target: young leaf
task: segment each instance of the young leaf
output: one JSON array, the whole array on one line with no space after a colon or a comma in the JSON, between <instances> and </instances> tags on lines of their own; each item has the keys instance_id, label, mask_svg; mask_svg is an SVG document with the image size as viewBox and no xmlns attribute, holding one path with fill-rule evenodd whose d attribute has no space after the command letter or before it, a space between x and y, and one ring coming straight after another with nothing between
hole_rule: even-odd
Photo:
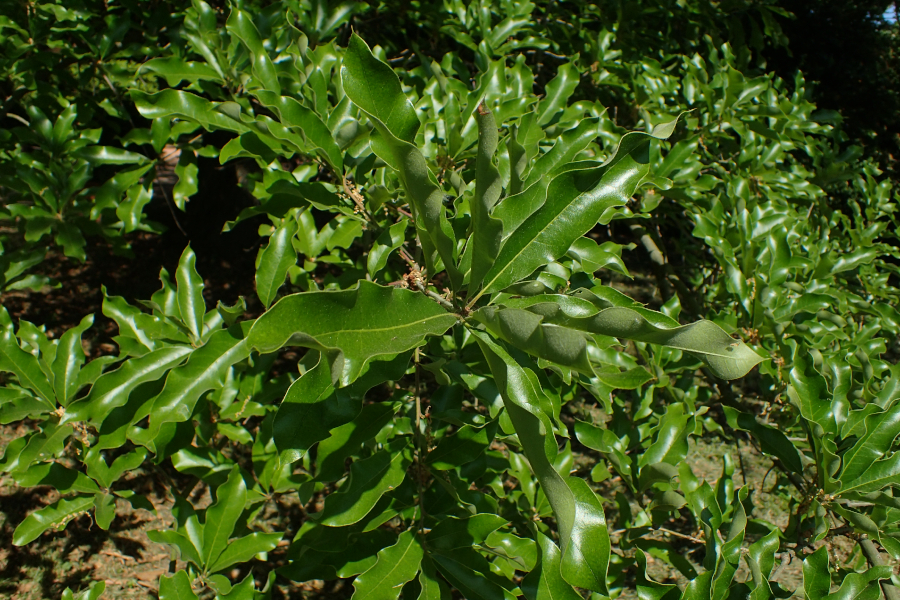
<instances>
[{"instance_id":1,"label":"young leaf","mask_svg":"<svg viewBox=\"0 0 900 600\"><path fill-rule=\"evenodd\" d=\"M353 584L354 588L353 598L364 598L368 600L397 600L403 584L413 579L419 571L421 561L424 555L423 549L413 530L407 530L401 534L395 544L378 552L377 561L373 566L356 578Z\"/></svg>"},{"instance_id":2,"label":"young leaf","mask_svg":"<svg viewBox=\"0 0 900 600\"><path fill-rule=\"evenodd\" d=\"M397 354L418 346L426 336L441 334L457 322L456 317L422 294L393 287L385 287L361 280L357 288L343 291L309 292L284 297L254 323L248 338L250 346L262 353L269 353L287 345L294 345L319 349L333 356L333 379L343 386L348 385L358 377L367 361L376 356L390 354Z\"/></svg>"}]
</instances>

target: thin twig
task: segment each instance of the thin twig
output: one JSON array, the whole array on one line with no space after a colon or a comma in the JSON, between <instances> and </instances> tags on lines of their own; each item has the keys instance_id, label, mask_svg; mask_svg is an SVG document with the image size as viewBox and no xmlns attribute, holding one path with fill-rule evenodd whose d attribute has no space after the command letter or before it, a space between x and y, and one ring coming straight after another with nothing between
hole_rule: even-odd
<instances>
[{"instance_id":1,"label":"thin twig","mask_svg":"<svg viewBox=\"0 0 900 600\"><path fill-rule=\"evenodd\" d=\"M683 534L678 532L667 529L667 528L660 527L656 530L678 537L689 540L695 543L700 544L704 544L707 543L703 540L690 535Z\"/></svg>"},{"instance_id":2,"label":"thin twig","mask_svg":"<svg viewBox=\"0 0 900 600\"><path fill-rule=\"evenodd\" d=\"M880 553L871 540L867 538L861 538L859 542L861 549L867 560L873 567L885 566L885 563ZM896 587L888 580L882 580L880 583L885 599L886 600L900 600L900 590Z\"/></svg>"}]
</instances>

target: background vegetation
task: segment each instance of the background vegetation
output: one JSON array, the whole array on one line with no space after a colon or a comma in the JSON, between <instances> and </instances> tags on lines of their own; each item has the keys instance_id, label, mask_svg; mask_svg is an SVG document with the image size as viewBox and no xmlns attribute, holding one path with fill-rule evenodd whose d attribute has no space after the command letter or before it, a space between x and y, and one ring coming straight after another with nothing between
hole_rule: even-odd
<instances>
[{"instance_id":1,"label":"background vegetation","mask_svg":"<svg viewBox=\"0 0 900 600\"><path fill-rule=\"evenodd\" d=\"M900 451L897 176L898 29L880 17L891 3L770 0L335 2L324 0L180 4L67 2L5 3L0 18L0 195L0 424L1 593L21 597L283 598L288 597L433 598L898 598Z\"/></svg>"}]
</instances>

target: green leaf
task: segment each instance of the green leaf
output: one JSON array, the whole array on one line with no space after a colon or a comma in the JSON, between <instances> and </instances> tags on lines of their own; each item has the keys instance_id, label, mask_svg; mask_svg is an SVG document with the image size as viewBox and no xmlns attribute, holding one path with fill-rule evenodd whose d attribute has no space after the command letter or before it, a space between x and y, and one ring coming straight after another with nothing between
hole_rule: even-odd
<instances>
[{"instance_id":1,"label":"green leaf","mask_svg":"<svg viewBox=\"0 0 900 600\"><path fill-rule=\"evenodd\" d=\"M188 244L180 258L176 272L177 292L177 300L182 320L191 332L195 340L201 340L203 333L203 318L206 312L206 307L203 295L204 284L195 267L196 257Z\"/></svg>"},{"instance_id":2,"label":"green leaf","mask_svg":"<svg viewBox=\"0 0 900 600\"><path fill-rule=\"evenodd\" d=\"M72 492L92 494L101 491L96 483L83 473L67 468L60 464L54 462L34 465L15 474L15 480L18 486L31 487L41 485L48 485L54 487L59 493L64 494Z\"/></svg>"},{"instance_id":3,"label":"green leaf","mask_svg":"<svg viewBox=\"0 0 900 600\"><path fill-rule=\"evenodd\" d=\"M218 83L224 83L215 70L203 62L187 61L174 56L155 58L141 65L140 70L147 70L157 73L165 78L168 86L172 88L177 87L183 80L191 83L202 80Z\"/></svg>"},{"instance_id":4,"label":"green leaf","mask_svg":"<svg viewBox=\"0 0 900 600\"><path fill-rule=\"evenodd\" d=\"M247 490L239 468L236 464L232 469L226 482L216 490L216 503L209 507L206 512L205 522L203 526L203 546L200 557L204 566L208 569L212 566L224 551L235 526L243 511L247 500Z\"/></svg>"},{"instance_id":5,"label":"green leaf","mask_svg":"<svg viewBox=\"0 0 900 600\"><path fill-rule=\"evenodd\" d=\"M386 448L375 453L371 457L354 462L350 468L350 476L337 492L326 497L323 509L317 518L321 524L333 527L350 525L363 519L383 495L400 485L405 478L407 469L413 460L409 444L409 438L402 437L393 439Z\"/></svg>"},{"instance_id":6,"label":"green leaf","mask_svg":"<svg viewBox=\"0 0 900 600\"><path fill-rule=\"evenodd\" d=\"M268 552L274 549L283 536L283 533L264 533L256 532L237 539L231 540L209 569L210 573L223 570L235 564L247 562L259 553Z\"/></svg>"},{"instance_id":7,"label":"green leaf","mask_svg":"<svg viewBox=\"0 0 900 600\"><path fill-rule=\"evenodd\" d=\"M85 359L85 354L81 342L81 336L93 323L93 315L89 315L82 319L79 325L68 330L60 337L52 367L54 378L54 386L58 403L65 407L78 391L79 387L79 374Z\"/></svg>"},{"instance_id":8,"label":"green leaf","mask_svg":"<svg viewBox=\"0 0 900 600\"><path fill-rule=\"evenodd\" d=\"M863 475L875 462L885 457L892 449L893 442L900 432L900 403L896 403L889 410L867 415L865 419L865 431L856 442L842 457L843 468L838 479L842 482L853 482Z\"/></svg>"},{"instance_id":9,"label":"green leaf","mask_svg":"<svg viewBox=\"0 0 900 600\"><path fill-rule=\"evenodd\" d=\"M331 371L326 359L320 355L317 364L292 383L276 413L273 425L274 440L284 462L291 463L302 458L315 443L328 437L330 430L353 419L359 413L359 405L345 396L332 397L334 390L332 383Z\"/></svg>"},{"instance_id":10,"label":"green leaf","mask_svg":"<svg viewBox=\"0 0 900 600\"><path fill-rule=\"evenodd\" d=\"M55 395L52 385L42 370L37 358L33 355L21 349L15 336L6 308L0 307L0 348L0 371L6 371L14 374L21 385L30 389L42 398L54 404Z\"/></svg>"},{"instance_id":11,"label":"green leaf","mask_svg":"<svg viewBox=\"0 0 900 600\"><path fill-rule=\"evenodd\" d=\"M796 448L782 431L758 422L752 415L741 412L731 407L723 406L728 423L730 427L748 432L759 444L763 452L778 457L784 466L795 473L802 473L803 465L799 453Z\"/></svg>"},{"instance_id":12,"label":"green leaf","mask_svg":"<svg viewBox=\"0 0 900 600\"><path fill-rule=\"evenodd\" d=\"M258 31L251 18L246 12L238 9L233 9L226 22L226 29L241 40L250 52L252 59L252 73L263 85L266 89L277 94L281 94L281 88L278 79L276 70L264 47Z\"/></svg>"},{"instance_id":13,"label":"green leaf","mask_svg":"<svg viewBox=\"0 0 900 600\"><path fill-rule=\"evenodd\" d=\"M564 580L560 573L561 552L553 541L542 533L537 532L536 536L540 552L540 558L538 564L525 578L522 583L522 590L527 600L580 600L581 596Z\"/></svg>"},{"instance_id":14,"label":"green leaf","mask_svg":"<svg viewBox=\"0 0 900 600\"><path fill-rule=\"evenodd\" d=\"M517 309L498 309L493 306L487 306L474 313L473 318L484 324L493 335L530 354L593 376L594 372L588 355L587 338L583 333L568 328L544 324L541 316L527 310Z\"/></svg>"},{"instance_id":15,"label":"green leaf","mask_svg":"<svg viewBox=\"0 0 900 600\"><path fill-rule=\"evenodd\" d=\"M112 485L123 473L137 469L142 465L147 456L147 451L143 448L138 448L133 451L121 455L116 458L111 466L107 464L101 453L96 447L92 447L84 454L83 461L87 468L88 475L95 480L104 488L109 489Z\"/></svg>"},{"instance_id":16,"label":"green leaf","mask_svg":"<svg viewBox=\"0 0 900 600\"><path fill-rule=\"evenodd\" d=\"M100 165L105 164L123 165L124 164L138 164L146 162L148 159L143 155L125 150L120 148L94 145L82 148L73 153L74 155L84 159L91 163Z\"/></svg>"},{"instance_id":17,"label":"green leaf","mask_svg":"<svg viewBox=\"0 0 900 600\"><path fill-rule=\"evenodd\" d=\"M426 534L426 541L430 550L443 551L459 548L473 547L482 544L491 533L508 524L507 520L498 515L487 513L478 513L465 518L448 517L441 520Z\"/></svg>"},{"instance_id":18,"label":"green leaf","mask_svg":"<svg viewBox=\"0 0 900 600\"><path fill-rule=\"evenodd\" d=\"M192 352L186 364L170 371L162 391L153 403L150 413L150 421L147 434L151 439L155 437L164 423L187 421L191 416L197 402L204 393L223 386L232 365L246 358L250 354L246 342L244 329L239 324L227 329L219 330L212 334L206 344Z\"/></svg>"},{"instance_id":19,"label":"green leaf","mask_svg":"<svg viewBox=\"0 0 900 600\"><path fill-rule=\"evenodd\" d=\"M417 600L450 600L451 594L449 587L443 579L438 576L433 561L426 554L421 561L421 569L418 580L421 590Z\"/></svg>"},{"instance_id":20,"label":"green leaf","mask_svg":"<svg viewBox=\"0 0 900 600\"><path fill-rule=\"evenodd\" d=\"M442 261L454 289L460 288L462 277L456 266L456 248L453 230L446 217L443 194L419 149L412 143L419 125L415 112L402 90L398 79L389 67L375 58L364 41L354 34L351 39L341 67L341 76L344 89L350 99L369 116L376 130L369 140L375 153L397 171L414 211L416 225L426 258L426 265L431 276L440 272L436 265Z\"/></svg>"},{"instance_id":21,"label":"green leaf","mask_svg":"<svg viewBox=\"0 0 900 600\"><path fill-rule=\"evenodd\" d=\"M174 173L178 180L172 190L173 200L178 208L183 211L186 209L186 205L189 200L199 189L199 181L198 177L199 171L196 154L185 149L181 153L177 164L174 170Z\"/></svg>"},{"instance_id":22,"label":"green leaf","mask_svg":"<svg viewBox=\"0 0 900 600\"><path fill-rule=\"evenodd\" d=\"M404 94L398 77L389 66L374 57L365 42L355 34L350 39L342 64L341 75L344 91L356 105L382 123L393 136L402 141L413 143L420 124L413 105Z\"/></svg>"},{"instance_id":23,"label":"green leaf","mask_svg":"<svg viewBox=\"0 0 900 600\"><path fill-rule=\"evenodd\" d=\"M734 379L742 377L763 359L741 341L733 338L712 321L700 321L684 326L672 325L673 321L665 315L644 309L629 308L617 306L599 309L592 303L581 298L552 295L543 295L511 302L504 302L507 306L524 308L542 317L542 322L591 333L656 344L688 351L708 365L713 374L724 379Z\"/></svg>"},{"instance_id":24,"label":"green leaf","mask_svg":"<svg viewBox=\"0 0 900 600\"><path fill-rule=\"evenodd\" d=\"M292 243L292 239L296 233L298 225L295 218L285 218L282 223L269 238L269 242L261 252L255 277L257 293L264 306L268 308L274 300L279 288L283 285L289 268L297 262L297 252Z\"/></svg>"},{"instance_id":25,"label":"green leaf","mask_svg":"<svg viewBox=\"0 0 900 600\"><path fill-rule=\"evenodd\" d=\"M856 573L852 572L846 575L839 589L835 592L825 596L824 600L878 600L882 595L879 580L890 580L893 573L892 566L875 566L862 573Z\"/></svg>"},{"instance_id":26,"label":"green leaf","mask_svg":"<svg viewBox=\"0 0 900 600\"><path fill-rule=\"evenodd\" d=\"M108 530L116 514L116 497L109 493L104 493L100 492L95 495L94 500L94 520L101 529Z\"/></svg>"},{"instance_id":27,"label":"green leaf","mask_svg":"<svg viewBox=\"0 0 900 600\"><path fill-rule=\"evenodd\" d=\"M436 470L445 470L454 468L473 461L483 453L491 443L497 423L492 422L487 425L477 428L470 425L465 425L452 435L444 437L436 447L426 456L426 463Z\"/></svg>"},{"instance_id":28,"label":"green leaf","mask_svg":"<svg viewBox=\"0 0 900 600\"><path fill-rule=\"evenodd\" d=\"M804 596L805 600L817 600L826 596L830 592L831 586L831 576L829 570L828 549L824 546L818 549L803 560L803 576Z\"/></svg>"},{"instance_id":29,"label":"green leaf","mask_svg":"<svg viewBox=\"0 0 900 600\"><path fill-rule=\"evenodd\" d=\"M575 477L562 477L553 466L558 450L550 418L541 408L542 391L537 377L529 368L524 367L505 350L484 333L472 331L486 358L499 388L506 409L513 424L529 463L551 505L559 527L562 551L561 576L571 585L606 593L606 575L611 551L604 513L598 499L583 480Z\"/></svg>"},{"instance_id":30,"label":"green leaf","mask_svg":"<svg viewBox=\"0 0 900 600\"><path fill-rule=\"evenodd\" d=\"M367 257L367 271L370 277L374 277L384 268L391 253L401 246L405 240L405 233L408 223L408 219L403 219L383 231L376 239Z\"/></svg>"},{"instance_id":31,"label":"green leaf","mask_svg":"<svg viewBox=\"0 0 900 600\"><path fill-rule=\"evenodd\" d=\"M100 424L113 409L125 405L131 392L141 384L159 379L167 372L180 363L190 354L192 349L186 346L166 346L140 357L127 360L118 369L102 375L93 386L87 398L78 401L69 406L61 419L62 423L91 420L96 426Z\"/></svg>"},{"instance_id":32,"label":"green leaf","mask_svg":"<svg viewBox=\"0 0 900 600\"><path fill-rule=\"evenodd\" d=\"M198 596L193 591L191 585L191 581L186 571L181 570L170 576L164 575L160 578L159 585L159 600L198 600Z\"/></svg>"},{"instance_id":33,"label":"green leaf","mask_svg":"<svg viewBox=\"0 0 900 600\"><path fill-rule=\"evenodd\" d=\"M17 526L13 534L13 545L20 546L27 544L39 537L43 532L52 527L62 529L68 521L72 520L82 513L86 512L93 506L94 500L93 496L81 496L71 499L61 499L50 505L32 513Z\"/></svg>"},{"instance_id":34,"label":"green leaf","mask_svg":"<svg viewBox=\"0 0 900 600\"><path fill-rule=\"evenodd\" d=\"M401 353L417 346L429 335L440 335L457 322L456 317L422 294L392 287L385 287L361 280L357 288L343 291L309 292L284 297L254 323L248 338L249 345L262 353L268 353L288 345L293 345L319 349L332 359L332 379L345 387L358 377L367 361L376 356Z\"/></svg>"},{"instance_id":35,"label":"green leaf","mask_svg":"<svg viewBox=\"0 0 900 600\"><path fill-rule=\"evenodd\" d=\"M485 277L484 287L475 297L470 305L483 294L501 290L522 279L538 268L563 256L575 241L596 225L606 210L626 203L649 172L648 143L657 135L634 132L623 137L612 156L599 167L564 172L553 179L548 189L546 201L539 211L534 212L506 239L492 267Z\"/></svg>"},{"instance_id":36,"label":"green leaf","mask_svg":"<svg viewBox=\"0 0 900 600\"><path fill-rule=\"evenodd\" d=\"M547 125L566 105L569 98L580 81L580 73L574 61L566 63L560 67L556 76L546 85L546 94L538 106L538 125Z\"/></svg>"},{"instance_id":37,"label":"green leaf","mask_svg":"<svg viewBox=\"0 0 900 600\"><path fill-rule=\"evenodd\" d=\"M237 133L243 133L251 130L248 126L236 121L216 110L217 104L188 92L167 89L150 95L137 90L131 90L130 94L140 114L148 119L167 117L181 118L198 123L207 130L220 129Z\"/></svg>"},{"instance_id":38,"label":"green leaf","mask_svg":"<svg viewBox=\"0 0 900 600\"><path fill-rule=\"evenodd\" d=\"M517 597L498 582L500 578L492 573L486 560L470 548L460 548L450 551L446 551L431 555L439 570L456 589L468 600L513 600Z\"/></svg>"},{"instance_id":39,"label":"green leaf","mask_svg":"<svg viewBox=\"0 0 900 600\"><path fill-rule=\"evenodd\" d=\"M354 588L353 598L362 598L374 600L396 600L399 596L402 586L415 577L419 570L424 553L423 549L415 533L410 529L399 535L397 543L378 552L377 561L374 565L355 579L353 584Z\"/></svg>"},{"instance_id":40,"label":"green leaf","mask_svg":"<svg viewBox=\"0 0 900 600\"><path fill-rule=\"evenodd\" d=\"M503 222L491 217L490 213L502 194L502 181L499 172L493 162L499 139L497 127L493 114L482 101L476 110L475 117L478 126L479 136L476 157L476 176L475 197L470 201L473 232L469 242L472 246L471 251L471 266L469 288L473 290L479 289L486 273L491 266L500 248L503 229Z\"/></svg>"},{"instance_id":41,"label":"green leaf","mask_svg":"<svg viewBox=\"0 0 900 600\"><path fill-rule=\"evenodd\" d=\"M317 149L338 177L343 177L343 153L335 141L328 127L314 111L308 108L293 98L286 96L280 96L272 92L258 91L254 94L261 103L278 115L282 125L301 133L307 142Z\"/></svg>"}]
</instances>

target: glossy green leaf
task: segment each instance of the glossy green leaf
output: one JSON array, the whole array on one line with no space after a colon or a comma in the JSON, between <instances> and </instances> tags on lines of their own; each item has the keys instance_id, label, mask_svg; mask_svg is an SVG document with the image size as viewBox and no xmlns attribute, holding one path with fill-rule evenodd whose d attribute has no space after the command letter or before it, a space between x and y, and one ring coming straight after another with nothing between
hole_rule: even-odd
<instances>
[{"instance_id":1,"label":"glossy green leaf","mask_svg":"<svg viewBox=\"0 0 900 600\"><path fill-rule=\"evenodd\" d=\"M842 470L838 480L851 483L864 474L873 463L882 459L891 451L893 442L900 432L900 404L895 404L889 410L868 415L865 419L865 432L860 435L856 442L842 457Z\"/></svg>"},{"instance_id":2,"label":"glossy green leaf","mask_svg":"<svg viewBox=\"0 0 900 600\"><path fill-rule=\"evenodd\" d=\"M893 572L891 566L875 566L862 573L850 573L846 575L839 589L825 597L825 600L878 600L882 595L879 580L884 579L890 579Z\"/></svg>"},{"instance_id":3,"label":"glossy green leaf","mask_svg":"<svg viewBox=\"0 0 900 600\"><path fill-rule=\"evenodd\" d=\"M93 314L83 318L79 325L68 330L61 336L57 346L57 350L53 363L54 385L57 401L63 406L67 406L70 401L79 390L79 374L85 359L85 355L81 340L82 335L93 323Z\"/></svg>"},{"instance_id":4,"label":"glossy green leaf","mask_svg":"<svg viewBox=\"0 0 900 600\"><path fill-rule=\"evenodd\" d=\"M827 548L823 546L818 549L806 557L803 561L803 578L804 596L805 600L814 600L825 597L830 592L831 586L831 576L829 570L829 561Z\"/></svg>"},{"instance_id":5,"label":"glossy green leaf","mask_svg":"<svg viewBox=\"0 0 900 600\"><path fill-rule=\"evenodd\" d=\"M556 76L546 86L547 93L538 106L538 125L547 125L565 106L568 99L572 94L579 83L580 77L578 70L573 62L569 62L562 65L559 69Z\"/></svg>"},{"instance_id":6,"label":"glossy green leaf","mask_svg":"<svg viewBox=\"0 0 900 600\"><path fill-rule=\"evenodd\" d=\"M280 96L270 91L258 91L254 94L261 103L278 115L282 125L300 132L309 144L320 151L322 156L328 163L338 176L343 177L343 153L335 141L328 127L314 111L308 108L295 99L287 96Z\"/></svg>"},{"instance_id":7,"label":"glossy green leaf","mask_svg":"<svg viewBox=\"0 0 900 600\"><path fill-rule=\"evenodd\" d=\"M561 552L553 541L542 533L538 532L536 537L540 552L540 558L536 567L525 578L522 583L522 590L527 600L578 600L582 597L564 580L560 573Z\"/></svg>"},{"instance_id":8,"label":"glossy green leaf","mask_svg":"<svg viewBox=\"0 0 900 600\"><path fill-rule=\"evenodd\" d=\"M446 217L443 194L419 149L412 144L419 122L414 110L400 87L399 80L389 67L374 57L366 44L355 33L351 39L341 67L341 76L344 89L351 100L369 116L378 134L370 139L374 151L398 173L414 210L419 238L425 252L429 272L434 276L439 270L434 266L441 260L455 289L461 284L461 275L456 267L456 250L453 231ZM440 259L432 255L436 251Z\"/></svg>"},{"instance_id":9,"label":"glossy green leaf","mask_svg":"<svg viewBox=\"0 0 900 600\"><path fill-rule=\"evenodd\" d=\"M581 478L562 477L553 466L558 451L551 421L541 407L542 390L536 376L528 369L523 367L504 349L485 334L473 332L488 362L508 412L532 469L551 504L559 526L562 554L561 575L571 585L605 593L607 589L606 577L610 554L610 544L603 509L593 492Z\"/></svg>"},{"instance_id":10,"label":"glossy green leaf","mask_svg":"<svg viewBox=\"0 0 900 600\"><path fill-rule=\"evenodd\" d=\"M123 363L118 369L102 375L93 386L87 398L77 401L67 408L61 421L63 423L89 420L96 424L102 423L108 414L116 408L125 405L131 392L141 384L159 379L171 369L181 363L191 352L191 348L184 346L167 346L151 352L139 358L133 358Z\"/></svg>"},{"instance_id":11,"label":"glossy green leaf","mask_svg":"<svg viewBox=\"0 0 900 600\"><path fill-rule=\"evenodd\" d=\"M291 242L297 230L297 221L292 218L286 218L270 237L267 245L261 252L255 277L257 293L264 306L268 308L274 300L279 289L284 282L289 268L297 262L297 252Z\"/></svg>"},{"instance_id":12,"label":"glossy green leaf","mask_svg":"<svg viewBox=\"0 0 900 600\"><path fill-rule=\"evenodd\" d=\"M378 552L377 561L374 565L355 579L353 584L354 588L353 597L377 600L394 600L398 598L403 584L413 579L419 571L421 561L424 555L423 549L415 533L411 529L401 533L395 544Z\"/></svg>"},{"instance_id":13,"label":"glossy green leaf","mask_svg":"<svg viewBox=\"0 0 900 600\"><path fill-rule=\"evenodd\" d=\"M188 245L182 254L176 271L177 293L177 300L182 320L191 332L195 340L200 340L203 333L203 318L206 312L206 307L203 295L204 282L197 272L195 265L196 256Z\"/></svg>"},{"instance_id":14,"label":"glossy green leaf","mask_svg":"<svg viewBox=\"0 0 900 600\"><path fill-rule=\"evenodd\" d=\"M350 525L363 519L382 496L402 483L406 475L406 470L412 462L409 438L394 438L386 448L375 453L371 457L354 462L350 468L350 476L338 491L326 497L324 506L318 517L319 523L333 527Z\"/></svg>"},{"instance_id":15,"label":"glossy green leaf","mask_svg":"<svg viewBox=\"0 0 900 600\"><path fill-rule=\"evenodd\" d=\"M548 188L547 201L506 239L492 267L485 277L484 287L476 297L500 290L520 280L538 268L564 255L575 241L595 226L607 209L625 204L649 172L647 151L651 139L668 137L655 130L653 134L631 133L623 137L612 156L599 167L565 172L555 177Z\"/></svg>"},{"instance_id":16,"label":"glossy green leaf","mask_svg":"<svg viewBox=\"0 0 900 600\"><path fill-rule=\"evenodd\" d=\"M375 277L386 265L390 254L401 246L402 246L405 240L405 233L408 224L408 220L404 219L382 231L376 239L371 250L369 251L367 259L367 271L370 277Z\"/></svg>"},{"instance_id":17,"label":"glossy green leaf","mask_svg":"<svg viewBox=\"0 0 900 600\"><path fill-rule=\"evenodd\" d=\"M215 110L216 104L189 92L179 91L169 89L152 94L148 94L134 89L130 92L132 99L141 115L148 119L176 117L189 120L198 123L208 130L221 129L238 133L250 132L250 128Z\"/></svg>"},{"instance_id":18,"label":"glossy green leaf","mask_svg":"<svg viewBox=\"0 0 900 600\"><path fill-rule=\"evenodd\" d=\"M29 487L40 485L48 485L53 487L62 494L73 492L91 494L101 491L96 483L84 474L54 462L37 464L15 474L16 483L20 486Z\"/></svg>"},{"instance_id":19,"label":"glossy green leaf","mask_svg":"<svg viewBox=\"0 0 900 600\"><path fill-rule=\"evenodd\" d=\"M176 87L183 81L194 82L200 80L218 82L222 81L217 71L203 62L191 61L186 61L178 57L171 56L155 58L141 65L141 71L146 70L157 73L165 78L168 86L172 88Z\"/></svg>"},{"instance_id":20,"label":"glossy green leaf","mask_svg":"<svg viewBox=\"0 0 900 600\"><path fill-rule=\"evenodd\" d=\"M238 520L243 512L247 498L247 491L238 466L234 466L231 471L226 482L216 490L216 503L209 507L206 512L206 517L203 527L203 546L200 558L205 566L212 567L228 545L228 541Z\"/></svg>"},{"instance_id":21,"label":"glossy green leaf","mask_svg":"<svg viewBox=\"0 0 900 600\"><path fill-rule=\"evenodd\" d=\"M112 164L116 165L131 164L140 164L148 160L145 156L119 148L104 146L88 146L77 150L74 154L94 164Z\"/></svg>"},{"instance_id":22,"label":"glossy green leaf","mask_svg":"<svg viewBox=\"0 0 900 600\"><path fill-rule=\"evenodd\" d=\"M775 428L758 422L753 416L730 407L723 407L729 427L749 432L759 444L762 451L779 458L785 467L796 473L802 473L803 465L798 451L783 432Z\"/></svg>"},{"instance_id":23,"label":"glossy green leaf","mask_svg":"<svg viewBox=\"0 0 900 600\"><path fill-rule=\"evenodd\" d=\"M5 308L0 307L0 318L0 326L2 330L0 334L0 371L6 371L14 374L20 384L30 389L45 400L53 402L55 398L53 387L43 372L35 356L21 349L12 329L12 325L3 325L2 321L8 322L9 318Z\"/></svg>"},{"instance_id":24,"label":"glossy green leaf","mask_svg":"<svg viewBox=\"0 0 900 600\"><path fill-rule=\"evenodd\" d=\"M664 315L645 310L617 306L599 309L590 302L574 297L544 295L505 304L514 307L521 307L542 317L542 322L591 333L656 344L688 351L704 362L716 376L726 379L741 378L763 359L741 341L733 338L712 321L700 321L684 326L671 325L672 320Z\"/></svg>"},{"instance_id":25,"label":"glossy green leaf","mask_svg":"<svg viewBox=\"0 0 900 600\"><path fill-rule=\"evenodd\" d=\"M246 12L238 9L233 9L226 22L226 29L241 40L251 53L252 59L252 72L260 81L267 90L280 94L281 90L276 70L264 47L258 31L251 18Z\"/></svg>"},{"instance_id":26,"label":"glossy green leaf","mask_svg":"<svg viewBox=\"0 0 900 600\"><path fill-rule=\"evenodd\" d=\"M108 530L116 514L116 500L115 496L109 493L97 493L94 498L94 520L101 529Z\"/></svg>"},{"instance_id":27,"label":"glossy green leaf","mask_svg":"<svg viewBox=\"0 0 900 600\"><path fill-rule=\"evenodd\" d=\"M473 232L469 242L471 246L471 266L469 282L469 289L479 289L486 273L491 266L500 248L503 229L503 222L491 217L491 211L499 199L502 192L502 181L499 172L493 162L499 139L497 125L492 113L483 102L476 110L475 117L478 127L479 135L476 158L476 180L475 195L471 202Z\"/></svg>"},{"instance_id":28,"label":"glossy green leaf","mask_svg":"<svg viewBox=\"0 0 900 600\"><path fill-rule=\"evenodd\" d=\"M43 532L52 527L62 529L67 522L86 512L93 506L94 500L93 496L79 496L71 499L61 499L54 503L32 513L18 525L13 533L12 543L16 546L21 546L29 543L39 537Z\"/></svg>"},{"instance_id":29,"label":"glossy green leaf","mask_svg":"<svg viewBox=\"0 0 900 600\"><path fill-rule=\"evenodd\" d=\"M400 353L420 345L426 336L441 334L457 322L456 317L422 294L391 287L384 287L365 281L360 281L357 288L344 291L302 293L284 297L254 323L248 338L249 346L263 353L272 352L284 346L293 345L319 349L332 359L332 379L346 386L357 378L367 361L377 356Z\"/></svg>"},{"instance_id":30,"label":"glossy green leaf","mask_svg":"<svg viewBox=\"0 0 900 600\"><path fill-rule=\"evenodd\" d=\"M230 541L209 569L210 573L223 570L235 564L247 562L259 553L268 552L274 549L283 536L283 533L262 533L256 532Z\"/></svg>"},{"instance_id":31,"label":"glossy green leaf","mask_svg":"<svg viewBox=\"0 0 900 600\"><path fill-rule=\"evenodd\" d=\"M153 438L164 423L184 422L190 418L199 399L204 393L222 386L232 365L246 358L250 352L245 337L246 326L242 329L241 325L235 325L230 328L216 331L203 346L193 351L184 365L176 368L169 372L163 390L155 400L151 409L148 435Z\"/></svg>"},{"instance_id":32,"label":"glossy green leaf","mask_svg":"<svg viewBox=\"0 0 900 600\"><path fill-rule=\"evenodd\" d=\"M159 585L159 600L198 600L198 596L193 590L191 586L191 581L186 571L181 570L170 576L164 575L160 578Z\"/></svg>"}]
</instances>

